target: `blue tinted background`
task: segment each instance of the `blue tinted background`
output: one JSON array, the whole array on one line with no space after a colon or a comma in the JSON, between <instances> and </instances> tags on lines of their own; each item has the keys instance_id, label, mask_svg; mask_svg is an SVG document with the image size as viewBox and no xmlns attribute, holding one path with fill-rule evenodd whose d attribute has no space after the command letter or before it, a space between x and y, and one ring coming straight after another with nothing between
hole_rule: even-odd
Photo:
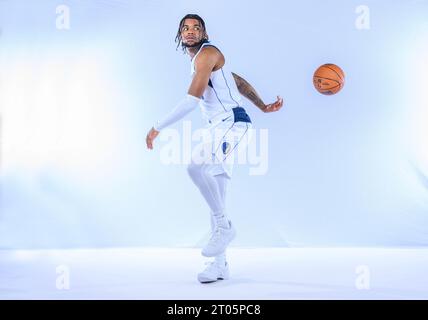
<instances>
[{"instance_id":1,"label":"blue tinted background","mask_svg":"<svg viewBox=\"0 0 428 320\"><path fill-rule=\"evenodd\" d=\"M263 175L249 175L249 165L236 166L227 197L228 214L239 228L235 246L281 246L426 245L428 241L428 150L427 146L428 68L428 1L278 1L268 0L256 3L245 1L45 1L0 1L1 198L0 246L6 248L96 247L111 246L200 246L208 236L209 214L207 206L187 175L184 165L165 165L160 160L160 151L164 142L157 139L154 152L145 150L145 135L155 120L169 111L186 92L190 79L188 57L176 50L174 40L179 20L187 13L198 13L205 19L210 38L224 53L230 68L251 82L266 102L272 102L278 93L284 97L286 106L278 113L264 114L246 100L246 108L257 130L269 129L268 171ZM336 63L346 72L345 88L335 96L324 96L315 91L311 82L314 70L323 63ZM70 7L70 30L56 29L56 7L62 3ZM361 13L355 11L360 4L370 8L370 30L359 30L355 24ZM195 111L187 118L195 129L203 125L199 111ZM182 131L182 122L173 127Z\"/></svg>"}]
</instances>

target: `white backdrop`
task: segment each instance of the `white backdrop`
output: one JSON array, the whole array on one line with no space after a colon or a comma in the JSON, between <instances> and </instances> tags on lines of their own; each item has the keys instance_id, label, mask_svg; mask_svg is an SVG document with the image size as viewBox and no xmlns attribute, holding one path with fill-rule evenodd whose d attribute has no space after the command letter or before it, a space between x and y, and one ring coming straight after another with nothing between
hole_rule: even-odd
<instances>
[{"instance_id":1,"label":"white backdrop","mask_svg":"<svg viewBox=\"0 0 428 320\"><path fill-rule=\"evenodd\" d=\"M18 1L0 1L1 208L0 219L0 247L5 248L47 248L125 246L200 246L208 236L210 211L187 175L184 163L166 165L161 157L169 141L155 140L155 151L146 151L144 136L155 120L169 111L186 92L190 79L188 57L175 50L174 38L180 20L186 13L198 13L205 19L210 39L222 49L231 68L252 83L266 102L273 102L278 93L284 97L286 106L278 113L264 114L247 101L246 107L256 130L253 145L259 152L259 161L236 166L227 198L228 213L239 230L235 246L402 246L428 245L428 150L427 146L428 68L428 1L283 1L268 0L255 3L244 1L100 1ZM336 63L346 72L345 88L335 96L322 96L312 86L313 71L322 63ZM183 122L175 125L182 143L189 125L193 131L203 125L198 109ZM267 145L261 142L262 131L269 136Z\"/></svg>"}]
</instances>

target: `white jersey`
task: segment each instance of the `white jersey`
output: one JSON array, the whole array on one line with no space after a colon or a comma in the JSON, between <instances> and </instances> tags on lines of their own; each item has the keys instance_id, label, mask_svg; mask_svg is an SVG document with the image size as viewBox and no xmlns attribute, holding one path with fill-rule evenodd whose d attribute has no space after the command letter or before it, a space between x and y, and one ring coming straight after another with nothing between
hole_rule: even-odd
<instances>
[{"instance_id":1,"label":"white jersey","mask_svg":"<svg viewBox=\"0 0 428 320\"><path fill-rule=\"evenodd\" d=\"M242 99L235 82L233 75L228 69L226 63L223 67L211 73L208 85L203 94L200 105L203 117L207 121L221 114L230 112L234 107L242 107ZM191 76L193 77L195 70L194 61L203 48L207 46L213 46L218 49L218 48L208 41L203 44L191 61Z\"/></svg>"}]
</instances>

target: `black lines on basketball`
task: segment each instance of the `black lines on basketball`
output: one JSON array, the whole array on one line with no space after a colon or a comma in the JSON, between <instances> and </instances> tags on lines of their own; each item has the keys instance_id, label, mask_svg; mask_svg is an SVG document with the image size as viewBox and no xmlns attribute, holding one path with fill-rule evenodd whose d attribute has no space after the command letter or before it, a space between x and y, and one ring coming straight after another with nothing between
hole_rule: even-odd
<instances>
[{"instance_id":1,"label":"black lines on basketball","mask_svg":"<svg viewBox=\"0 0 428 320\"><path fill-rule=\"evenodd\" d=\"M327 95L331 95L335 94L340 91L343 87L344 83L344 74L342 70L337 66L333 64L324 64L319 67L314 73L313 78L313 84L317 91L323 94ZM336 84L332 86L332 84Z\"/></svg>"}]
</instances>

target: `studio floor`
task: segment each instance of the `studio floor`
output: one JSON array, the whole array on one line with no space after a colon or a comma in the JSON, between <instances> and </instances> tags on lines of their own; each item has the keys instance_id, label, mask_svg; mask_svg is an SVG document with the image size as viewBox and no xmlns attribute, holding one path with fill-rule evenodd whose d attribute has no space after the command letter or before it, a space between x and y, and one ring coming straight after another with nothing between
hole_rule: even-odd
<instances>
[{"instance_id":1,"label":"studio floor","mask_svg":"<svg viewBox=\"0 0 428 320\"><path fill-rule=\"evenodd\" d=\"M165 300L210 299L401 299L428 299L428 248L239 248L228 248L228 257L231 275L231 279L209 284L200 284L195 276L204 268L204 262L210 260L201 256L199 248L125 248L103 249L35 250L0 250L0 299L142 299L146 300L159 299Z\"/></svg>"}]
</instances>

